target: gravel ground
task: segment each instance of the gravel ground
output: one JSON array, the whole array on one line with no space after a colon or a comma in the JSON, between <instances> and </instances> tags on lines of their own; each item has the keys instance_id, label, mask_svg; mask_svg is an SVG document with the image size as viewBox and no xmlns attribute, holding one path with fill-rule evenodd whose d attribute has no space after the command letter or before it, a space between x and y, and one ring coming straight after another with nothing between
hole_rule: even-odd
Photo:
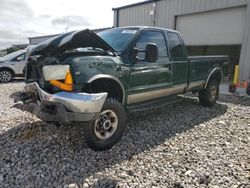
<instances>
[{"instance_id":1,"label":"gravel ground","mask_svg":"<svg viewBox=\"0 0 250 188\"><path fill-rule=\"evenodd\" d=\"M10 107L13 103L13 92L21 90L24 84L20 82L0 85L0 187L86 187L172 187L176 188L189 187L236 187L241 188L250 186L250 99L228 96L220 96L219 102L212 109L199 106L197 99L187 95L183 101L160 109L132 114L130 114L127 130L122 140L109 151L101 152L95 152L87 148L83 140L83 125L63 125L59 127L47 124L27 113L19 111Z\"/></svg>"}]
</instances>

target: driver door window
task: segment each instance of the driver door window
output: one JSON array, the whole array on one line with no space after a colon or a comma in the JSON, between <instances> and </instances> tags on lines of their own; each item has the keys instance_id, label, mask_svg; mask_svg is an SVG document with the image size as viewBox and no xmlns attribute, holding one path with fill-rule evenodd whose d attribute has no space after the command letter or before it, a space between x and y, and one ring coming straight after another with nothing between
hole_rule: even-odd
<instances>
[{"instance_id":1,"label":"driver door window","mask_svg":"<svg viewBox=\"0 0 250 188\"><path fill-rule=\"evenodd\" d=\"M166 59L168 59L168 53L164 36L162 32L156 31L145 31L140 37L135 46L136 48L144 50L145 49L147 44L149 43L153 43L157 45L158 51L158 58L157 63L162 63L166 62ZM145 53L143 52L139 52L138 54L137 52L137 57L140 59L145 59Z\"/></svg>"}]
</instances>

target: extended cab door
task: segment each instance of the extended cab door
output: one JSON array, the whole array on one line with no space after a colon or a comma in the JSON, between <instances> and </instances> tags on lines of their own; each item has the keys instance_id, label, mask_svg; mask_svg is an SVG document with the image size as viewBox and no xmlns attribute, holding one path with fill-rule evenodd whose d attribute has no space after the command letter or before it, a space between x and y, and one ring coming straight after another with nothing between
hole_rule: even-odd
<instances>
[{"instance_id":1,"label":"extended cab door","mask_svg":"<svg viewBox=\"0 0 250 188\"><path fill-rule=\"evenodd\" d=\"M136 103L154 99L166 96L166 89L172 86L172 82L170 68L170 63L169 56L167 48L166 41L163 31L151 30L146 30L141 33L139 37L134 46L136 48L140 49L144 49L148 43L153 43L157 45L158 49L158 58L156 62L148 62L144 60L145 54L144 52L138 52L137 57L142 60L138 60L131 65L129 84L128 93L128 101L127 99L128 104Z\"/></svg>"},{"instance_id":2,"label":"extended cab door","mask_svg":"<svg viewBox=\"0 0 250 188\"><path fill-rule=\"evenodd\" d=\"M173 93L180 93L187 87L188 79L188 75L189 63L188 61L186 48L184 43L182 39L178 33L176 32L166 32L169 45L171 64L172 77L173 87Z\"/></svg>"}]
</instances>

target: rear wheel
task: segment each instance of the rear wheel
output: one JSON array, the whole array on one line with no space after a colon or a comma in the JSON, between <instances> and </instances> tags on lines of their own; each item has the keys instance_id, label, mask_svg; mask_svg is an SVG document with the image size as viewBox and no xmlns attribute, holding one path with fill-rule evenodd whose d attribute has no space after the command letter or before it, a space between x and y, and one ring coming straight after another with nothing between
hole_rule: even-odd
<instances>
[{"instance_id":1,"label":"rear wheel","mask_svg":"<svg viewBox=\"0 0 250 188\"><path fill-rule=\"evenodd\" d=\"M12 80L14 75L13 76L13 72L7 69L2 69L4 70L0 70L0 82L2 82L6 83L11 81Z\"/></svg>"},{"instance_id":2,"label":"rear wheel","mask_svg":"<svg viewBox=\"0 0 250 188\"><path fill-rule=\"evenodd\" d=\"M219 92L219 82L216 80L211 80L208 84L206 88L206 89L201 90L199 93L199 98L200 104L207 107L211 107L214 106L218 98Z\"/></svg>"},{"instance_id":3,"label":"rear wheel","mask_svg":"<svg viewBox=\"0 0 250 188\"><path fill-rule=\"evenodd\" d=\"M108 98L105 102L99 116L95 121L87 125L84 125L84 135L87 145L92 149L96 151L100 151L109 149L117 143L121 138L125 129L126 125L126 113L122 105L116 100L112 98Z\"/></svg>"}]
</instances>

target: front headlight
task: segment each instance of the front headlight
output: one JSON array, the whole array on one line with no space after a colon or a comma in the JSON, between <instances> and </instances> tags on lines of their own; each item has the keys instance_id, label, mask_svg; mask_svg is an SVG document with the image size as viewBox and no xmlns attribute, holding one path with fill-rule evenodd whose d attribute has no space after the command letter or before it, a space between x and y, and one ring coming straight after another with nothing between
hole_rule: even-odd
<instances>
[{"instance_id":1,"label":"front headlight","mask_svg":"<svg viewBox=\"0 0 250 188\"><path fill-rule=\"evenodd\" d=\"M70 66L68 65L49 65L43 67L43 74L45 81L49 81L50 83L51 84L56 87L66 91L72 91L73 89L73 79L70 70ZM61 81L62 79L63 81L63 82Z\"/></svg>"}]
</instances>

